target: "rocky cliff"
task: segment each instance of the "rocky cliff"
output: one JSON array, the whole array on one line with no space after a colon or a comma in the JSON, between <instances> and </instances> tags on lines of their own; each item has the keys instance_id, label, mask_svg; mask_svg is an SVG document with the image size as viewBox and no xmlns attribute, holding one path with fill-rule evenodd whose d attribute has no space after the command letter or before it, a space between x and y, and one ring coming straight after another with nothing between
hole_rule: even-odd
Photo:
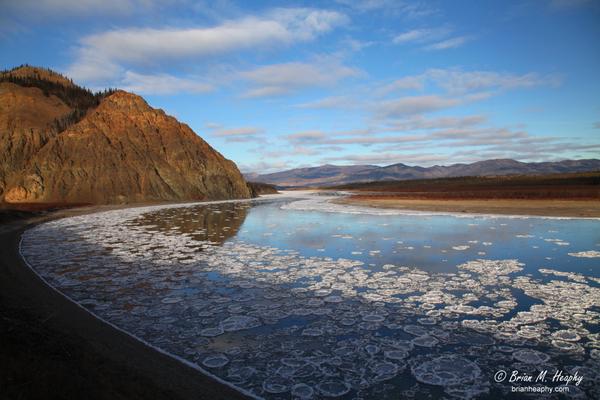
<instances>
[{"instance_id":1,"label":"rocky cliff","mask_svg":"<svg viewBox=\"0 0 600 400\"><path fill-rule=\"evenodd\" d=\"M216 151L188 127L162 111L151 107L139 96L122 91L117 91L97 99L98 106L86 99L84 109L68 99L69 91L65 102L52 94L56 85L67 85L55 76L50 91L34 87L24 87L14 80L0 83L0 153L2 157L0 194L6 202L97 203L113 203L248 198L251 193L236 165ZM11 76L23 76L23 71L13 71ZM42 82L50 79L36 75Z\"/></svg>"}]
</instances>

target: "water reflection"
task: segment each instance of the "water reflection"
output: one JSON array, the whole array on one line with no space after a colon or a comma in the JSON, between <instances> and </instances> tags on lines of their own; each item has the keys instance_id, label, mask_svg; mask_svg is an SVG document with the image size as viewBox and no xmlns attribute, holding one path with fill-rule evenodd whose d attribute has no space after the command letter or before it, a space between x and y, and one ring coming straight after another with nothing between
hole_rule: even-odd
<instances>
[{"instance_id":1,"label":"water reflection","mask_svg":"<svg viewBox=\"0 0 600 400\"><path fill-rule=\"evenodd\" d=\"M143 214L128 223L132 226L137 226L149 232L156 232L174 234L185 234L197 241L206 241L216 244L220 244L237 234L247 215L251 204L245 203L223 203L216 205L199 205L182 208L169 209L169 208Z\"/></svg>"}]
</instances>

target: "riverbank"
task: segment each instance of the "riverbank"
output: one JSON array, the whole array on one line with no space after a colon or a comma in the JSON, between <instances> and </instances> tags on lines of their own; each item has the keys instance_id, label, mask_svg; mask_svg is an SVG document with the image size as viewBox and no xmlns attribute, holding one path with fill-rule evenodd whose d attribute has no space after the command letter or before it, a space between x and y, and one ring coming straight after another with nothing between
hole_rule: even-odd
<instances>
[{"instance_id":1,"label":"riverbank","mask_svg":"<svg viewBox=\"0 0 600 400\"><path fill-rule=\"evenodd\" d=\"M245 396L190 367L149 347L99 320L46 285L21 259L18 249L21 233L37 224L64 217L108 210L116 207L104 206L100 207L86 207L48 212L40 211L10 213L5 211L0 229L0 294L0 362L3 371L0 375L0 392L3 398L14 399L241 399Z\"/></svg>"},{"instance_id":2,"label":"riverbank","mask_svg":"<svg viewBox=\"0 0 600 400\"><path fill-rule=\"evenodd\" d=\"M515 215L561 217L600 218L600 201L596 200L538 200L510 199L470 200L463 199L459 200L447 199L416 199L396 198L390 195L369 195L355 194L334 201L339 204L380 208L432 212L443 212L477 214Z\"/></svg>"}]
</instances>

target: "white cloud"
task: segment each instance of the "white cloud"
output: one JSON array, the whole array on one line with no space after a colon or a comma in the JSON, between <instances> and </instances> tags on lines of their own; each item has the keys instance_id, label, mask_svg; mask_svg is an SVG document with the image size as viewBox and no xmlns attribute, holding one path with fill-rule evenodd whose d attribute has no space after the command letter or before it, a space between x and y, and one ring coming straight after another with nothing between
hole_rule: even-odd
<instances>
[{"instance_id":1,"label":"white cloud","mask_svg":"<svg viewBox=\"0 0 600 400\"><path fill-rule=\"evenodd\" d=\"M560 82L560 78L552 75L548 76L541 76L535 73L529 73L521 75L491 71L463 71L459 69L428 69L420 78L424 80L428 80L433 82L438 86L452 93L461 93L485 89L505 89L528 88L538 86L557 86Z\"/></svg>"},{"instance_id":2,"label":"white cloud","mask_svg":"<svg viewBox=\"0 0 600 400\"><path fill-rule=\"evenodd\" d=\"M435 29L415 29L399 34L393 38L393 43L398 44L403 44L413 42L420 43L435 40L447 35L450 31L446 28L437 28Z\"/></svg>"},{"instance_id":3,"label":"white cloud","mask_svg":"<svg viewBox=\"0 0 600 400\"><path fill-rule=\"evenodd\" d=\"M395 91L406 90L422 90L424 87L424 80L422 76L408 76L396 80L389 84L384 85L384 86L377 90L377 96L384 96L390 93Z\"/></svg>"},{"instance_id":4,"label":"white cloud","mask_svg":"<svg viewBox=\"0 0 600 400\"><path fill-rule=\"evenodd\" d=\"M344 164L367 164L390 165L399 163L414 164L428 164L444 162L448 160L448 156L443 154L427 153L412 154L402 153L391 153L366 154L353 154L334 157L323 158L320 163L337 163L341 162Z\"/></svg>"},{"instance_id":5,"label":"white cloud","mask_svg":"<svg viewBox=\"0 0 600 400\"><path fill-rule=\"evenodd\" d=\"M338 108L343 109L353 108L357 106L357 102L353 99L347 96L330 96L317 100L300 104L295 107L301 108L320 109L334 109Z\"/></svg>"},{"instance_id":6,"label":"white cloud","mask_svg":"<svg viewBox=\"0 0 600 400\"><path fill-rule=\"evenodd\" d=\"M494 92L523 88L529 88L541 86L558 86L561 82L561 77L554 75L542 75L535 73L518 74L490 71L465 71L455 68L447 69L430 69L418 75L405 76L390 83L381 85L374 93L379 97L384 97L396 91L409 90L441 89L448 95L455 96L462 95L464 101L472 102L485 99L495 94Z\"/></svg>"},{"instance_id":7,"label":"white cloud","mask_svg":"<svg viewBox=\"0 0 600 400\"><path fill-rule=\"evenodd\" d=\"M422 18L420 17L430 16L438 13L438 10L432 7L430 3L421 1L407 0L336 0L337 3L344 5L360 12L372 12L376 11L383 12L396 16L399 15L409 19Z\"/></svg>"},{"instance_id":8,"label":"white cloud","mask_svg":"<svg viewBox=\"0 0 600 400\"><path fill-rule=\"evenodd\" d=\"M250 16L234 20L229 20L212 27L184 28L164 28L160 29L142 28L118 29L88 36L81 39L77 59L69 69L69 73L76 79L86 80L103 79L107 75L101 71L104 66L108 66L112 71L115 65L128 64L150 64L160 62L194 58L203 58L243 50L253 50L311 40L347 22L347 17L339 12L305 8L274 9L262 16Z\"/></svg>"},{"instance_id":9,"label":"white cloud","mask_svg":"<svg viewBox=\"0 0 600 400\"><path fill-rule=\"evenodd\" d=\"M434 43L429 45L424 48L427 50L442 50L460 47L471 39L469 36L458 36Z\"/></svg>"},{"instance_id":10,"label":"white cloud","mask_svg":"<svg viewBox=\"0 0 600 400\"><path fill-rule=\"evenodd\" d=\"M305 132L301 132L290 134L285 137L289 142L296 145L307 144L321 142L327 137L324 133L320 131L307 131Z\"/></svg>"},{"instance_id":11,"label":"white cloud","mask_svg":"<svg viewBox=\"0 0 600 400\"><path fill-rule=\"evenodd\" d=\"M247 126L243 127L225 128L220 124L212 122L205 124L206 129L211 130L210 136L224 139L226 142L235 143L266 143L267 141L264 135L264 129L257 127Z\"/></svg>"},{"instance_id":12,"label":"white cloud","mask_svg":"<svg viewBox=\"0 0 600 400\"><path fill-rule=\"evenodd\" d=\"M464 128L479 125L487 121L487 117L480 115L471 115L473 116L457 117L449 117L427 118L420 116L416 116L405 120L393 121L390 125L394 130L401 131L424 130L452 128Z\"/></svg>"},{"instance_id":13,"label":"white cloud","mask_svg":"<svg viewBox=\"0 0 600 400\"><path fill-rule=\"evenodd\" d=\"M256 162L247 164L240 164L239 167L242 172L247 174L248 173L257 172L263 174L285 170L289 169L293 167L291 164L286 161L267 161L261 160Z\"/></svg>"},{"instance_id":14,"label":"white cloud","mask_svg":"<svg viewBox=\"0 0 600 400\"><path fill-rule=\"evenodd\" d=\"M420 114L450 108L458 105L462 103L461 100L454 98L448 98L436 95L427 95L423 96L411 96L382 102L377 107L377 112L380 117L390 118L391 117L403 117L416 114Z\"/></svg>"},{"instance_id":15,"label":"white cloud","mask_svg":"<svg viewBox=\"0 0 600 400\"><path fill-rule=\"evenodd\" d=\"M395 44L408 44L412 43L422 45L424 50L443 50L458 47L473 39L471 36L459 36L449 37L452 33L453 29L449 27L440 27L438 28L422 28L410 30L397 35L391 40Z\"/></svg>"},{"instance_id":16,"label":"white cloud","mask_svg":"<svg viewBox=\"0 0 600 400\"><path fill-rule=\"evenodd\" d=\"M177 77L166 74L149 75L136 73L131 71L126 71L121 84L123 89L134 92L144 94L154 94L161 95L179 93L205 93L213 90L213 86L209 84L195 80Z\"/></svg>"},{"instance_id":17,"label":"white cloud","mask_svg":"<svg viewBox=\"0 0 600 400\"><path fill-rule=\"evenodd\" d=\"M282 95L288 94L305 88L314 87L321 87L332 86L342 79L359 76L363 73L357 69L343 65L335 60L318 60L313 63L294 62L270 65L259 67L249 71L240 72L239 77L250 82L253 87L245 92L242 96L248 98Z\"/></svg>"},{"instance_id":18,"label":"white cloud","mask_svg":"<svg viewBox=\"0 0 600 400\"><path fill-rule=\"evenodd\" d=\"M265 131L261 128L253 127L236 127L238 128L219 129L212 133L212 136L222 137L235 136L245 136L261 134Z\"/></svg>"}]
</instances>

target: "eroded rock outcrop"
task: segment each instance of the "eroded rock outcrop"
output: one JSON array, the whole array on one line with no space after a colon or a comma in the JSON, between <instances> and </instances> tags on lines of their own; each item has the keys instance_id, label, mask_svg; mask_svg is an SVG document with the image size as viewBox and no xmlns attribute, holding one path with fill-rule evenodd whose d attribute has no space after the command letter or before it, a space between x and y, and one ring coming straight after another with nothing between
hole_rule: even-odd
<instances>
[{"instance_id":1,"label":"eroded rock outcrop","mask_svg":"<svg viewBox=\"0 0 600 400\"><path fill-rule=\"evenodd\" d=\"M117 91L101 99L98 106L87 108L85 114L59 133L56 121L74 111L65 102L34 87L22 87L10 82L2 82L0 88L0 140L2 195L5 202L113 203L247 198L252 195L236 165L222 156L188 127L162 111L151 107L139 96L122 91ZM25 98L25 93L32 94L27 101L13 102L14 97ZM41 115L38 110L46 110Z\"/></svg>"}]
</instances>

